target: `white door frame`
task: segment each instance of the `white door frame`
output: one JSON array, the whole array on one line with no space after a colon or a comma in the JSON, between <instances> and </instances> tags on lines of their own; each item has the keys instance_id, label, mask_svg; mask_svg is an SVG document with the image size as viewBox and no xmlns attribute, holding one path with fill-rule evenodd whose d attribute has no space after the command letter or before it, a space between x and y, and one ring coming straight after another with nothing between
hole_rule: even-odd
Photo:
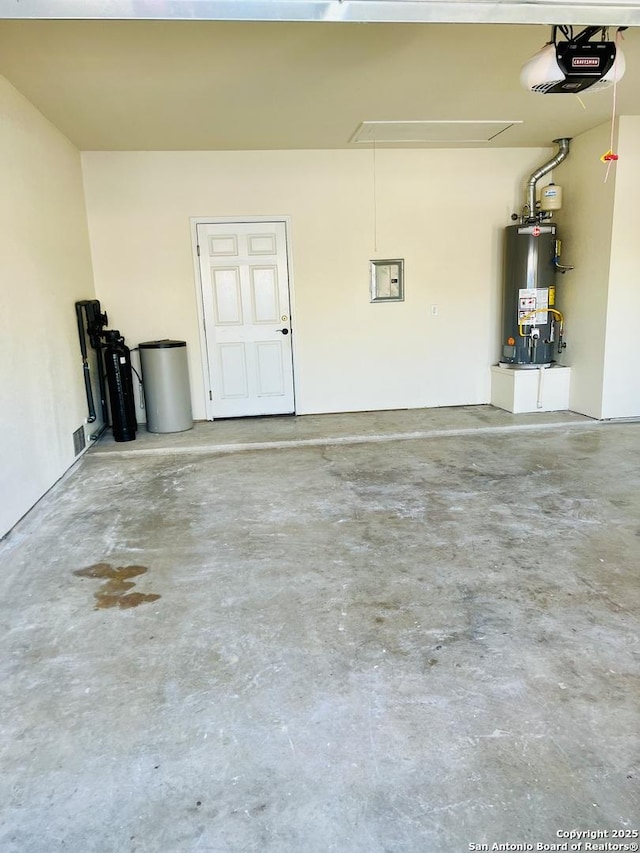
<instances>
[{"instance_id":1,"label":"white door frame","mask_svg":"<svg viewBox=\"0 0 640 853\"><path fill-rule=\"evenodd\" d=\"M203 379L203 393L207 420L214 421L214 405L211 392L211 380L209 367L203 298L203 288L200 269L200 260L197 249L197 226L209 224L248 224L266 222L283 223L285 228L290 310L292 356L293 364L294 412L298 393L296 365L297 361L297 342L296 313L294 297L291 228L291 217L287 215L275 215L273 216L258 216L190 217L192 241L192 254L198 316L198 323Z\"/></svg>"}]
</instances>

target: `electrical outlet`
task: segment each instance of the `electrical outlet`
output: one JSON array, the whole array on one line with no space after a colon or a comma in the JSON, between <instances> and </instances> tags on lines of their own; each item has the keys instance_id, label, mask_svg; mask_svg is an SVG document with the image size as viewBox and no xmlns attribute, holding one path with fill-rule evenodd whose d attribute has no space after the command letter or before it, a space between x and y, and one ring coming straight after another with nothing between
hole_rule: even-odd
<instances>
[{"instance_id":1,"label":"electrical outlet","mask_svg":"<svg viewBox=\"0 0 640 853\"><path fill-rule=\"evenodd\" d=\"M434 317L438 316L439 312L439 306L436 304L432 304L431 307L431 316Z\"/></svg>"}]
</instances>

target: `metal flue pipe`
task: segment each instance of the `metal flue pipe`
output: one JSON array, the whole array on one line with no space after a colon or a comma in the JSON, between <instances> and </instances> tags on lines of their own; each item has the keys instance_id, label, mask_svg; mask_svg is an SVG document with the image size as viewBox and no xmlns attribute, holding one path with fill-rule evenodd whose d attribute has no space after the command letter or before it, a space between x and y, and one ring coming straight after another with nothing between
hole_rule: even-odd
<instances>
[{"instance_id":1,"label":"metal flue pipe","mask_svg":"<svg viewBox=\"0 0 640 853\"><path fill-rule=\"evenodd\" d=\"M569 153L571 138L559 138L552 141L558 145L558 151L554 157L531 174L526 185L526 205L528 209L529 218L533 219L536 215L536 210L535 206L536 202L535 192L537 182L545 175L565 160Z\"/></svg>"}]
</instances>

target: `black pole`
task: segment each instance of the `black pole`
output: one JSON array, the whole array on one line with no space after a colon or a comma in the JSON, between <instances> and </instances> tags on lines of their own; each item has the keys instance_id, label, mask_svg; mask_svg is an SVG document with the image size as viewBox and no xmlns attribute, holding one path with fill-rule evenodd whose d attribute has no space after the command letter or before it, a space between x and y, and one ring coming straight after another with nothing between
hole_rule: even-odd
<instances>
[{"instance_id":1,"label":"black pole","mask_svg":"<svg viewBox=\"0 0 640 853\"><path fill-rule=\"evenodd\" d=\"M92 423L96 421L96 415L95 406L91 381L90 369L87 355L88 355L85 336L86 334L83 314L87 302L76 302L75 307L76 309L77 321L83 367L83 373L88 409L88 423Z\"/></svg>"}]
</instances>

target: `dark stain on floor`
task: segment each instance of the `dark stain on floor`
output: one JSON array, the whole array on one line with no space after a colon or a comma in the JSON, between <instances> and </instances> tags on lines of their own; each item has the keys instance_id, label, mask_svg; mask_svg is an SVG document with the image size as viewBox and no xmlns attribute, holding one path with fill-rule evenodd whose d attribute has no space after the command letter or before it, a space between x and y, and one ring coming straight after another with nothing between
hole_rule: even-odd
<instances>
[{"instance_id":1,"label":"dark stain on floor","mask_svg":"<svg viewBox=\"0 0 640 853\"><path fill-rule=\"evenodd\" d=\"M94 595L96 602L95 609L104 609L117 607L121 609L127 609L136 607L143 603L157 601L161 595L127 592L135 586L135 582L129 579L146 573L149 568L142 566L130 566L114 567L107 563L99 563L73 572L74 576L102 580L103 584Z\"/></svg>"}]
</instances>

